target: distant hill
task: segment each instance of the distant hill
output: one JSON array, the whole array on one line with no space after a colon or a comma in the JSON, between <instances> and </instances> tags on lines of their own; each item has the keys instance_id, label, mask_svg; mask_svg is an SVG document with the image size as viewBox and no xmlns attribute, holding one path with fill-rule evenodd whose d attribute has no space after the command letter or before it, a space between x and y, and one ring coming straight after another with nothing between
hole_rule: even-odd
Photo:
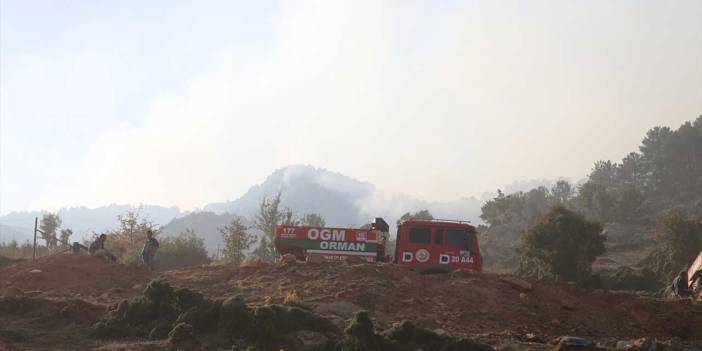
<instances>
[{"instance_id":1,"label":"distant hill","mask_svg":"<svg viewBox=\"0 0 702 351\"><path fill-rule=\"evenodd\" d=\"M275 195L278 191L282 191L282 206L293 209L297 214L314 213L320 214L329 226L354 226L368 223L372 218L380 216L393 222L405 212L428 209L437 217L471 220L475 223L479 222L480 207L483 201L473 197L468 197L448 202L434 202L426 201L407 195L384 197L377 192L374 185L351 178L325 169L302 165L293 165L275 171L260 184L252 187L241 197L235 200L221 203L215 203L205 206L204 210L216 213L235 213L250 218L255 214L263 197Z\"/></svg>"},{"instance_id":2,"label":"distant hill","mask_svg":"<svg viewBox=\"0 0 702 351\"><path fill-rule=\"evenodd\" d=\"M260 184L252 186L244 195L237 199L225 202L205 205L203 212L194 213L175 219L166 225L161 231L167 235L175 235L188 229L193 229L198 236L204 238L207 249L212 255L222 244L221 235L217 229L229 223L235 214L242 217L245 223L250 224L254 217L264 196L273 197L278 191L282 191L281 204L283 208L289 208L299 215L314 213L321 215L329 226L359 226L369 222L375 217L384 217L388 223L393 223L406 212L414 212L426 208L438 218L463 219L478 223L482 201L472 197L459 199L449 202L433 202L425 201L406 195L387 197L380 195L372 184L356 180L342 174L311 166L295 165L276 170Z\"/></svg>"},{"instance_id":3,"label":"distant hill","mask_svg":"<svg viewBox=\"0 0 702 351\"><path fill-rule=\"evenodd\" d=\"M204 240L205 245L209 253L213 256L217 251L222 249L222 239L221 234L217 229L223 227L230 223L236 216L228 213L222 214L216 214L212 212L196 212L173 220L161 228L161 235L170 236L175 236L189 229L193 230L196 235ZM239 217L244 225L250 226L249 221L242 217Z\"/></svg>"},{"instance_id":4,"label":"distant hill","mask_svg":"<svg viewBox=\"0 0 702 351\"><path fill-rule=\"evenodd\" d=\"M292 165L275 171L261 183L253 186L240 197L230 201L209 204L200 212L185 214L176 207L144 206L138 208L125 205L113 205L91 209L80 207L61 209L58 213L63 221L63 228L71 228L79 239L91 234L115 229L118 225L117 216L128 211L137 211L162 228L163 235L174 236L188 229L193 229L198 236L202 237L209 252L213 254L222 243L220 234L216 229L229 223L234 215L240 216L246 224L250 224L264 196L274 196L278 191L282 192L281 204L283 208L289 208L299 215L314 213L321 215L329 226L358 226L368 223L375 217L382 217L392 224L404 213L427 209L438 218L470 220L478 224L482 201L473 197L463 198L448 202L435 202L425 201L408 195L386 196L376 190L373 184L356 180L342 174L307 165ZM0 230L0 241L13 235L31 238L35 216L41 218L43 211L17 212L0 217Z\"/></svg>"},{"instance_id":5,"label":"distant hill","mask_svg":"<svg viewBox=\"0 0 702 351\"><path fill-rule=\"evenodd\" d=\"M76 239L87 237L93 232L97 233L115 229L118 225L117 216L128 211L139 212L142 216L159 225L163 225L175 218L180 217L184 214L176 207L167 207L147 205L137 207L133 206L112 204L112 205L91 209L84 207L61 208L57 213L62 220L62 228L69 228L73 230ZM6 241L12 235L20 235L27 238L32 238L35 217L41 218L47 211L26 211L22 212L13 212L0 217L0 242Z\"/></svg>"},{"instance_id":6,"label":"distant hill","mask_svg":"<svg viewBox=\"0 0 702 351\"><path fill-rule=\"evenodd\" d=\"M281 203L284 208L290 208L299 213L316 213L321 215L330 226L344 226L367 222L368 218L361 213L361 208L364 201L372 196L375 188L372 184L358 181L341 174L310 166L296 165L276 170L264 180L261 184L253 186L242 196L235 200L222 203L215 203L205 206L204 210L216 213L235 213L250 218L255 214L263 196L274 196L278 191L282 191L282 199Z\"/></svg>"}]
</instances>

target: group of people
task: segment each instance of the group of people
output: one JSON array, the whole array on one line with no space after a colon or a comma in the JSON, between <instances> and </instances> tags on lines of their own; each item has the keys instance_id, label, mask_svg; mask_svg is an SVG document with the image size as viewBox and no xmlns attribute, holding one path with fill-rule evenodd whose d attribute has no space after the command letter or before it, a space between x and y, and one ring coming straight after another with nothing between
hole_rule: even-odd
<instances>
[{"instance_id":1,"label":"group of people","mask_svg":"<svg viewBox=\"0 0 702 351\"><path fill-rule=\"evenodd\" d=\"M156 253L159 247L159 242L154 237L154 232L149 228L146 232L146 240L143 248L141 252L141 257L143 261L152 272L155 271L155 259ZM114 261L117 258L105 248L105 243L108 235L102 234L90 245L89 250L90 254L98 256L104 256Z\"/></svg>"}]
</instances>

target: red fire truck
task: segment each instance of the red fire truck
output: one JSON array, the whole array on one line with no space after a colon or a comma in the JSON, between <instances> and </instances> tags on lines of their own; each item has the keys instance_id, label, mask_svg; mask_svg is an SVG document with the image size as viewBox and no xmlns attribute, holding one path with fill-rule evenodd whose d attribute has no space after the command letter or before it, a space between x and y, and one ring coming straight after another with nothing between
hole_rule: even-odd
<instances>
[{"instance_id":1,"label":"red fire truck","mask_svg":"<svg viewBox=\"0 0 702 351\"><path fill-rule=\"evenodd\" d=\"M394 262L401 265L420 271L449 271L459 269L468 269L482 271L482 262L475 227L463 221L435 220L409 220L403 222L398 226Z\"/></svg>"},{"instance_id":2,"label":"red fire truck","mask_svg":"<svg viewBox=\"0 0 702 351\"><path fill-rule=\"evenodd\" d=\"M482 270L482 260L475 228L465 221L433 220L408 220L399 224L396 238L394 258L387 256L386 247L389 236L389 225L381 218L376 218L368 229L340 228L321 228L294 226L277 226L275 236L275 245L279 254L292 254L301 260L332 261L352 260L369 262L388 261L418 271L449 271L460 269Z\"/></svg>"}]
</instances>

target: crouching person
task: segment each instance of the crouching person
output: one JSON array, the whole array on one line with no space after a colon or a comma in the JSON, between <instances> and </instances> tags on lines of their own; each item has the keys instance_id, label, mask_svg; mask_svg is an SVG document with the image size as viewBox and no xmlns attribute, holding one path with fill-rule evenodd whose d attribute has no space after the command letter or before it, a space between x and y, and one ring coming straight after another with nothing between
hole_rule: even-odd
<instances>
[{"instance_id":1,"label":"crouching person","mask_svg":"<svg viewBox=\"0 0 702 351\"><path fill-rule=\"evenodd\" d=\"M104 247L107 238L106 234L101 234L96 240L92 242L89 248L89 253L94 256L99 257L105 258L111 261L116 261L116 257L111 253Z\"/></svg>"},{"instance_id":2,"label":"crouching person","mask_svg":"<svg viewBox=\"0 0 702 351\"><path fill-rule=\"evenodd\" d=\"M159 244L157 240L153 236L153 232L150 228L146 232L147 239L141 254L144 262L148 267L151 272L155 271L155 258L156 252L159 248Z\"/></svg>"}]
</instances>

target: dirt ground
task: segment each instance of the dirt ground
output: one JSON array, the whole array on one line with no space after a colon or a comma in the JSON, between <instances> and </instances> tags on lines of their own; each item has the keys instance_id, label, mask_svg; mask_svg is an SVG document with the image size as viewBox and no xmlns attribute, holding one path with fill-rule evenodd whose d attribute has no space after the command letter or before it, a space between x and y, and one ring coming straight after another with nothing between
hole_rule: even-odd
<instances>
[{"instance_id":1,"label":"dirt ground","mask_svg":"<svg viewBox=\"0 0 702 351\"><path fill-rule=\"evenodd\" d=\"M668 301L638 297L632 294L581 290L568 285L525 281L511 276L461 271L448 274L422 275L388 264L317 264L288 261L277 265L260 264L244 267L232 265L212 265L160 273L173 285L198 290L212 298L241 296L251 305L262 305L281 302L287 297L307 306L342 327L357 310L368 310L377 328L386 328L396 321L407 319L420 326L454 335L481 335L503 340L523 340L527 335L544 343L562 335L575 335L607 343L643 337L667 340L674 338L695 343L702 340L702 306L683 301ZM140 265L121 265L84 255L64 254L32 262L26 261L0 267L0 322L0 350L128 350L133 349L146 350L167 349L163 341L119 340L106 343L88 338L92 325L106 315L108 309L124 299L140 294L147 282L156 277Z\"/></svg>"},{"instance_id":2,"label":"dirt ground","mask_svg":"<svg viewBox=\"0 0 702 351\"><path fill-rule=\"evenodd\" d=\"M549 336L570 335L602 337L631 338L645 336L685 336L702 339L702 308L685 301L659 301L624 293L590 292L567 286L532 282L531 289L519 288L505 281L511 276L460 271L449 274L421 275L393 265L357 265L292 263L288 265L234 268L230 266L214 266L167 272L165 276L176 286L191 287L202 291L212 297L242 295L253 304L265 304L267 300L280 301L293 290L302 302L315 306L344 301L370 311L381 326L402 319L409 319L428 328L440 328L455 334L501 333L535 333Z\"/></svg>"},{"instance_id":3,"label":"dirt ground","mask_svg":"<svg viewBox=\"0 0 702 351\"><path fill-rule=\"evenodd\" d=\"M39 297L62 298L79 298L91 303L113 302L114 300L130 296L135 292L129 291L137 284L144 284L155 276L147 270L145 266L136 264L124 265L112 263L100 258L87 255L78 255L67 253L39 259L35 262L27 259L11 265L0 267L0 295L7 295L8 291L21 291L25 295Z\"/></svg>"}]
</instances>

